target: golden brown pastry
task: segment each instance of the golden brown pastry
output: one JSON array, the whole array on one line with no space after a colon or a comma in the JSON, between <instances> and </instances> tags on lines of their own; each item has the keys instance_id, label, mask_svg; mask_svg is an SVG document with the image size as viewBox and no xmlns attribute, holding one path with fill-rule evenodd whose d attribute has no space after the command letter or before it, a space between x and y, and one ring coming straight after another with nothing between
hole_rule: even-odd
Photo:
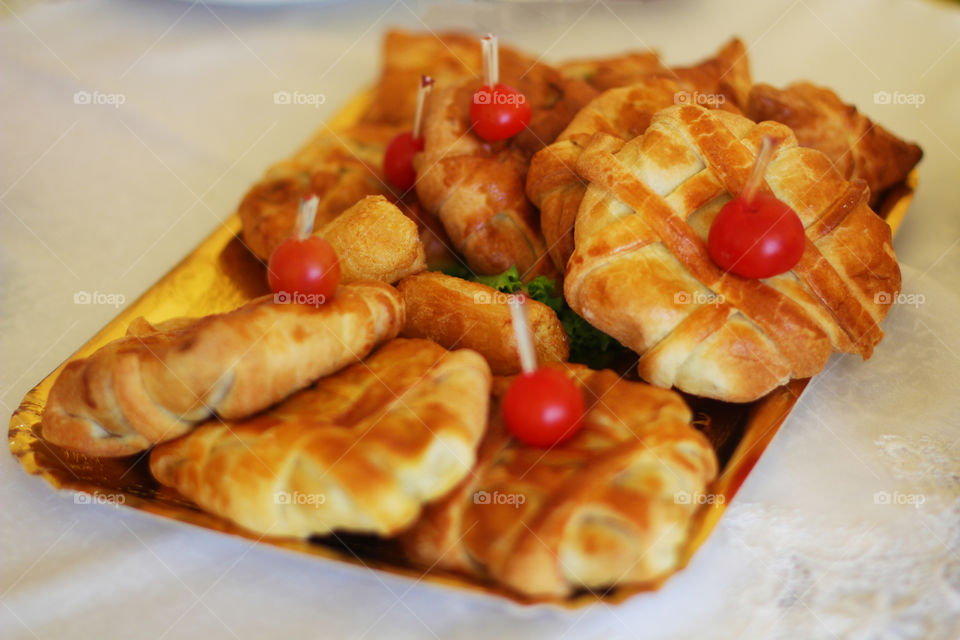
<instances>
[{"instance_id":1,"label":"golden brown pastry","mask_svg":"<svg viewBox=\"0 0 960 640\"><path fill-rule=\"evenodd\" d=\"M695 88L705 96L723 95L728 102L741 109L745 107L751 84L748 56L743 42L735 38L723 46L713 57L689 67L664 67L655 52L633 52L611 58L573 61L562 64L558 67L564 75L585 80L600 91L632 85L651 77L666 77Z\"/></svg>"},{"instance_id":2,"label":"golden brown pastry","mask_svg":"<svg viewBox=\"0 0 960 640\"><path fill-rule=\"evenodd\" d=\"M636 51L608 58L581 59L566 61L558 65L558 69L564 76L584 80L600 92L633 84L651 75L669 73L667 68L661 63L658 53L651 51Z\"/></svg>"},{"instance_id":3,"label":"golden brown pastry","mask_svg":"<svg viewBox=\"0 0 960 640\"><path fill-rule=\"evenodd\" d=\"M42 419L42 436L54 444L91 455L112 456L132 454L181 435L215 414L225 419L242 418L261 410L319 378L361 358L380 343L396 336L404 322L403 301L393 287L375 281L341 286L334 299L322 305L275 304L273 294L258 298L230 312L197 319L177 319L153 326L143 320L135 321L129 334L104 346L88 358L70 362L53 384Z\"/></svg>"},{"instance_id":4,"label":"golden brown pastry","mask_svg":"<svg viewBox=\"0 0 960 640\"><path fill-rule=\"evenodd\" d=\"M615 585L645 583L667 575L678 569L698 500L718 471L714 451L705 437L690 425L691 413L679 394L638 382L625 381L612 371L592 371L580 365L562 365L582 387L588 409L581 430L571 439L548 450L525 447L509 437L503 427L497 402L491 409L491 426L482 444L476 467L451 493L425 509L423 516L400 539L410 561L425 567L437 567L487 579L533 598L563 598L583 588L601 590ZM506 379L495 382L498 397L506 387Z\"/></svg>"},{"instance_id":5,"label":"golden brown pastry","mask_svg":"<svg viewBox=\"0 0 960 640\"><path fill-rule=\"evenodd\" d=\"M766 84L758 84L750 91L747 115L755 121L772 120L785 124L792 129L801 145L817 149L828 156L842 176L850 180L859 178L864 179L874 195L879 197L885 189L902 182L922 157L922 150L915 144L903 141L858 112L856 108L841 101L832 90L801 81L780 90Z\"/></svg>"},{"instance_id":6,"label":"golden brown pastry","mask_svg":"<svg viewBox=\"0 0 960 640\"><path fill-rule=\"evenodd\" d=\"M730 103L741 110L745 109L752 83L747 51L742 41L737 38L733 38L719 49L714 56L689 67L672 67L666 76L672 77L684 84L690 85L706 97L713 95L724 95L726 103ZM697 102L702 106L711 106L706 102Z\"/></svg>"},{"instance_id":7,"label":"golden brown pastry","mask_svg":"<svg viewBox=\"0 0 960 640\"><path fill-rule=\"evenodd\" d=\"M577 212L587 188L574 169L578 158L594 133L601 131L628 140L644 132L657 111L678 103L678 96L691 96L702 90L695 85L664 76L649 76L632 85L608 90L593 100L578 113L554 143L535 154L531 162L526 184L527 196L540 211L541 228L553 263L562 272L573 250L573 230ZM732 102L717 100L707 106L739 112Z\"/></svg>"},{"instance_id":8,"label":"golden brown pastry","mask_svg":"<svg viewBox=\"0 0 960 640\"><path fill-rule=\"evenodd\" d=\"M507 299L511 297L485 285L434 272L427 272L405 278L397 286L404 300L407 315L401 336L431 339L448 348L468 348L479 352L488 362L494 374L503 375L518 373L521 369L517 345ZM543 303L527 298L526 302L527 314L539 362L564 361L570 356L566 333L555 312Z\"/></svg>"},{"instance_id":9,"label":"golden brown pastry","mask_svg":"<svg viewBox=\"0 0 960 640\"><path fill-rule=\"evenodd\" d=\"M421 75L430 75L434 80L436 89L469 77L479 77L482 67L481 49L478 36L459 32L410 32L398 29L387 31L384 38L381 60L381 75L374 89L369 108L362 118L364 122L396 125L411 128L415 115L418 89Z\"/></svg>"},{"instance_id":10,"label":"golden brown pastry","mask_svg":"<svg viewBox=\"0 0 960 640\"><path fill-rule=\"evenodd\" d=\"M426 267L425 252L416 223L382 196L367 196L315 232L330 243L338 255L341 272L341 282L345 284L365 280L377 280L391 284L406 276L421 271Z\"/></svg>"},{"instance_id":11,"label":"golden brown pastry","mask_svg":"<svg viewBox=\"0 0 960 640\"><path fill-rule=\"evenodd\" d=\"M430 341L397 339L385 345L368 358L316 383L262 414L243 420L209 421L182 438L158 446L151 452L150 469L159 482L174 488L206 510L263 535L305 537L343 531L391 535L414 520L425 502L441 496L471 471L478 442L485 430L491 373L480 355L468 350L449 352Z\"/></svg>"},{"instance_id":12,"label":"golden brown pastry","mask_svg":"<svg viewBox=\"0 0 960 640\"><path fill-rule=\"evenodd\" d=\"M576 171L590 184L576 218L575 251L568 264L565 291L568 304L586 320L641 355L637 370L643 378L663 387L675 386L690 393L733 402L752 401L792 378L810 377L821 370L832 351L858 353L866 359L883 336L879 326L900 286L900 271L892 248L890 228L868 207L869 189L862 180L846 181L822 152L798 146L790 129L774 122L756 123L735 114L685 104L658 111L646 133L628 142L598 133L578 160ZM705 241L713 218L732 195L741 193L764 136L779 140L761 186L794 209L804 224L807 239L803 257L792 271L764 280L747 279L722 271L709 257Z\"/></svg>"},{"instance_id":13,"label":"golden brown pastry","mask_svg":"<svg viewBox=\"0 0 960 640\"><path fill-rule=\"evenodd\" d=\"M242 222L244 242L257 257L267 261L278 245L294 233L300 200L315 194L319 199L315 228L319 229L365 196L372 195L386 195L396 200L382 174L382 159L386 146L392 137L401 131L401 127L361 124L340 132L322 131L291 158L276 164L267 171L263 179L251 188L239 206L238 212Z\"/></svg>"},{"instance_id":14,"label":"golden brown pastry","mask_svg":"<svg viewBox=\"0 0 960 640\"><path fill-rule=\"evenodd\" d=\"M472 134L469 112L473 94L481 85L480 79L471 79L433 92L426 115L424 131L425 149L415 159L418 175L416 188L421 204L441 220L456 250L464 255L471 269L477 273L496 274L516 265L524 280L553 271L540 231L537 213L524 194L525 177L532 154L553 140L581 107L593 97L594 91L582 81L563 78L555 69L502 47L500 53L500 81L521 91L532 106L532 117L528 128L507 141L490 144Z\"/></svg>"}]
</instances>

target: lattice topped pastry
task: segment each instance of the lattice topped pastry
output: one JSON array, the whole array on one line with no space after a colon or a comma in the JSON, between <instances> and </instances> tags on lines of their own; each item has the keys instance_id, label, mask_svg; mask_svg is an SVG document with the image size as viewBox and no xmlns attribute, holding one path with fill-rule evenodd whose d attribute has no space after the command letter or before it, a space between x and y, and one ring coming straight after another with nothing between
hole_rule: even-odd
<instances>
[{"instance_id":1,"label":"lattice topped pastry","mask_svg":"<svg viewBox=\"0 0 960 640\"><path fill-rule=\"evenodd\" d=\"M471 471L477 447L486 426L491 373L481 355L468 350L449 352L431 341L396 339L363 361L324 379L265 412L243 421L210 421L183 438L158 446L151 452L150 467L154 476L207 510L264 535L307 537L341 530L389 535L414 521L424 503L442 495Z\"/></svg>"},{"instance_id":2,"label":"lattice topped pastry","mask_svg":"<svg viewBox=\"0 0 960 640\"><path fill-rule=\"evenodd\" d=\"M616 585L649 582L677 570L698 500L718 470L715 454L707 439L690 424L692 414L678 393L637 382L626 381L610 370L594 371L580 365L552 365L566 371L582 388L588 409L581 430L569 440L546 450L522 446L504 428L496 402L491 411L491 423L472 473L448 495L428 507L419 521L400 539L409 557L418 564L462 572L492 580L530 597L565 597L582 588L597 590ZM509 379L497 379L494 395L501 396Z\"/></svg>"},{"instance_id":3,"label":"lattice topped pastry","mask_svg":"<svg viewBox=\"0 0 960 640\"><path fill-rule=\"evenodd\" d=\"M737 402L751 401L792 378L809 377L821 371L832 351L851 352L867 358L883 335L879 327L900 287L900 271L892 248L890 228L868 207L869 189L862 180L845 181L822 152L798 146L791 129L773 122L755 123L739 115L692 106L673 106L657 113L645 134L626 143L609 135L597 134L577 162L577 173L591 182L576 218L575 251L568 265L564 291L569 304L588 321L642 355L637 368L642 377L661 386L674 386L693 394ZM712 221L723 204L743 189L765 135L779 140L761 186L795 210L805 227L806 243L801 261L789 272L763 280L746 279L724 272L710 260L705 241Z\"/></svg>"},{"instance_id":4,"label":"lattice topped pastry","mask_svg":"<svg viewBox=\"0 0 960 640\"><path fill-rule=\"evenodd\" d=\"M696 85L667 76L651 76L631 85L606 91L583 108L552 144L538 152L532 159L526 183L526 194L540 210L541 229L554 265L562 272L573 250L573 227L586 187L574 169L578 158L594 133L600 131L625 139L630 139L644 132L657 111L697 95L712 95L714 99L708 106L739 112L736 106L719 94L698 93L705 90Z\"/></svg>"}]
</instances>

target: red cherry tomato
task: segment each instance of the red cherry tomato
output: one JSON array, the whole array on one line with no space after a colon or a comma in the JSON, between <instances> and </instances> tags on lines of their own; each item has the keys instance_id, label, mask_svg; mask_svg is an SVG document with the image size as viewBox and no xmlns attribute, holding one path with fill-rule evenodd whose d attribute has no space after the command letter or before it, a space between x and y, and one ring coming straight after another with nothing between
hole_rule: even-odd
<instances>
[{"instance_id":1,"label":"red cherry tomato","mask_svg":"<svg viewBox=\"0 0 960 640\"><path fill-rule=\"evenodd\" d=\"M747 278L768 278L788 271L795 266L803 254L805 243L805 234L802 222L794 211L786 204L769 195L756 194L750 204L742 197L734 198L724 206L714 220L709 231L708 242L709 253L714 262L723 269Z\"/></svg>"},{"instance_id":2,"label":"red cherry tomato","mask_svg":"<svg viewBox=\"0 0 960 640\"><path fill-rule=\"evenodd\" d=\"M489 142L494 142L508 139L523 130L529 124L531 117L531 107L525 96L518 91L504 84L496 84L492 88L488 85L483 86L474 93L470 107L470 116L474 132L481 138Z\"/></svg>"},{"instance_id":3,"label":"red cherry tomato","mask_svg":"<svg viewBox=\"0 0 960 640\"><path fill-rule=\"evenodd\" d=\"M543 368L532 372L520 374L514 378L503 397L501 407L502 415L507 429L519 440L528 445L545 448L567 440L579 430L585 410L583 395L578 386L568 377L558 370Z\"/></svg>"},{"instance_id":4,"label":"red cherry tomato","mask_svg":"<svg viewBox=\"0 0 960 640\"><path fill-rule=\"evenodd\" d=\"M416 174L413 163L413 156L424 149L424 138L414 138L411 131L398 134L389 142L384 155L383 167L384 173L390 183L402 191L406 191L413 187L416 180Z\"/></svg>"},{"instance_id":5,"label":"red cherry tomato","mask_svg":"<svg viewBox=\"0 0 960 640\"><path fill-rule=\"evenodd\" d=\"M286 240L273 252L268 263L268 280L271 290L276 294L287 293L291 302L298 302L299 296L323 296L322 299L310 303L322 302L332 297L340 281L340 269L339 260L333 247L326 241L318 236L311 235L303 239L294 237Z\"/></svg>"}]
</instances>

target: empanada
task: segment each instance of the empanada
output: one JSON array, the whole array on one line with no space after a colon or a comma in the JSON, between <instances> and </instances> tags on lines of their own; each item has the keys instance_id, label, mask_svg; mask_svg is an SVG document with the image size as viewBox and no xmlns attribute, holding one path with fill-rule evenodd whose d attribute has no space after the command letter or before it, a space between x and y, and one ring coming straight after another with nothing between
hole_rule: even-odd
<instances>
[{"instance_id":1,"label":"empanada","mask_svg":"<svg viewBox=\"0 0 960 640\"><path fill-rule=\"evenodd\" d=\"M298 208L302 199L314 195L319 198L315 229L319 229L367 195L385 195L394 197L382 174L382 160L387 143L402 129L394 126L359 124L340 132L322 131L292 157L272 166L261 180L248 191L237 210L242 223L244 242L257 257L267 261L277 246L295 232Z\"/></svg>"},{"instance_id":2,"label":"empanada","mask_svg":"<svg viewBox=\"0 0 960 640\"><path fill-rule=\"evenodd\" d=\"M646 133L628 142L598 133L577 161L577 173L591 183L576 217L575 250L568 264L564 290L567 303L586 320L640 354L639 375L658 385L731 402L750 402L791 379L809 377L821 371L832 351L857 353L867 359L883 334L879 327L900 287L900 272L892 247L890 228L868 207L869 189L862 180L846 181L822 152L798 146L792 131L774 121L756 124L745 117L686 104L658 111ZM778 140L762 188L795 209L806 229L806 245L800 262L789 272L763 280L746 279L723 271L710 259L705 242L713 219L725 202L742 191L765 135Z\"/></svg>"},{"instance_id":3,"label":"empanada","mask_svg":"<svg viewBox=\"0 0 960 640\"><path fill-rule=\"evenodd\" d=\"M413 125L416 109L418 88L421 76L428 75L434 80L437 89L467 78L479 77L482 67L481 47L477 36L459 32L411 32L399 29L392 29L384 36L381 58L381 75L374 89L370 105L363 117L362 122L404 126L408 129Z\"/></svg>"},{"instance_id":4,"label":"empanada","mask_svg":"<svg viewBox=\"0 0 960 640\"><path fill-rule=\"evenodd\" d=\"M196 319L177 319L153 326L142 319L133 323L127 336L107 344L89 357L68 363L51 389L42 420L42 436L54 444L91 455L114 456L137 453L153 445L182 435L215 414L225 419L240 418L254 414L318 379L366 356L376 345L397 335L405 319L402 299L394 288L376 281L340 286L334 299L318 306L275 303L273 294L258 298L230 312Z\"/></svg>"},{"instance_id":5,"label":"empanada","mask_svg":"<svg viewBox=\"0 0 960 640\"><path fill-rule=\"evenodd\" d=\"M151 452L150 467L154 476L206 510L263 535L305 537L343 531L390 535L414 521L425 502L441 496L471 471L477 447L486 425L491 377L489 369L480 355L468 350L449 352L431 341L398 339L388 343L366 359L318 382L264 413L245 420L210 421L180 439L160 445Z\"/></svg>"},{"instance_id":6,"label":"empanada","mask_svg":"<svg viewBox=\"0 0 960 640\"><path fill-rule=\"evenodd\" d=\"M491 423L473 472L445 497L427 507L418 522L400 537L404 550L414 564L456 571L496 582L528 597L563 598L581 589L602 590L616 585L646 583L667 575L679 568L694 513L717 470L716 455L706 438L691 425L691 412L678 393L637 382L628 382L610 370L594 371L580 365L553 365L564 368L582 387L588 409L581 429L572 439L546 450L527 447L510 438L503 426L497 401L491 407ZM494 382L498 397L506 387L507 379Z\"/></svg>"},{"instance_id":7,"label":"empanada","mask_svg":"<svg viewBox=\"0 0 960 640\"><path fill-rule=\"evenodd\" d=\"M696 88L706 96L722 95L737 107L744 108L751 85L749 66L746 48L737 37L727 43L712 57L689 67L665 67L655 52L634 52L609 58L571 61L558 66L564 75L584 79L600 91L632 85L654 76L669 78Z\"/></svg>"},{"instance_id":8,"label":"empanada","mask_svg":"<svg viewBox=\"0 0 960 640\"><path fill-rule=\"evenodd\" d=\"M923 155L919 146L902 140L860 113L854 106L843 103L832 90L806 82L799 82L780 90L766 84L755 85L750 92L746 114L755 121L772 120L785 124L792 129L800 145L818 149L828 156L842 176L849 180L860 178L865 180L874 196L880 196L885 189L903 181Z\"/></svg>"}]
</instances>

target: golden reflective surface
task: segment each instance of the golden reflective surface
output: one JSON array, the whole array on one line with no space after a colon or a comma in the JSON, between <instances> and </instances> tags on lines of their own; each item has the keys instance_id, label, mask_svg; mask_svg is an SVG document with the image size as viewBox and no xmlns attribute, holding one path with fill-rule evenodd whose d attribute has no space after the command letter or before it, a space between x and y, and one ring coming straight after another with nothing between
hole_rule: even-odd
<instances>
[{"instance_id":1,"label":"golden reflective surface","mask_svg":"<svg viewBox=\"0 0 960 640\"><path fill-rule=\"evenodd\" d=\"M318 558L388 572L443 586L495 594L526 605L532 602L497 586L447 572L435 571L424 576L421 570L407 565L391 541L359 536L336 536L312 541L262 538L208 513L204 513L170 489L160 486L150 475L145 454L123 458L95 458L62 449L44 441L39 435L40 417L52 383L65 365L61 365L27 394L12 417L9 432L9 447L28 473L42 476L56 489L80 491L114 498L123 495L122 505ZM241 225L234 215L158 282L110 322L69 359L85 357L104 344L123 335L129 323L139 315L155 322L178 316L196 316L227 311L268 290L263 265L247 251L237 236ZM722 469L710 492L718 499L702 508L686 551L684 565L707 537L796 402L808 380L796 380L748 406L688 397L701 427L717 450ZM890 190L878 211L896 232L909 206L916 184L916 170L905 183ZM558 604L565 607L578 607L598 601L619 602L640 591L658 588L660 583L612 589L603 595L586 593ZM363 111L370 97L361 93L328 124L333 129L349 126Z\"/></svg>"}]
</instances>

